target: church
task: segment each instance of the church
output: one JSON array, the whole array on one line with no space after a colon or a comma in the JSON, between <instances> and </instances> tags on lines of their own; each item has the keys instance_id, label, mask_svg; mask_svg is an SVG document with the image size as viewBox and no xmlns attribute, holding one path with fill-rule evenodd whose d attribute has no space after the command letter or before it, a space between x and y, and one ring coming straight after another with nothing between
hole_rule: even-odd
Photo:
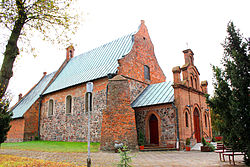
<instances>
[{"instance_id":1,"label":"church","mask_svg":"<svg viewBox=\"0 0 250 167\"><path fill-rule=\"evenodd\" d=\"M168 78L173 77L173 81L168 81L157 61L154 51L154 47L143 19L138 30L94 49L77 56L74 55L74 47L71 46L66 49L66 56L65 60L57 71L49 74L45 72L39 82L25 95L19 95L19 100L11 109L13 113L13 119L11 122L11 128L7 136L7 142L19 142L33 140L38 137L43 140L58 141L87 142L88 104L88 99L86 95L86 82L93 82L92 109L90 122L91 130L91 142L100 142L100 150L113 150L115 141L121 143L125 144L132 149L138 149L138 140L139 134L142 134L146 145L154 145L169 148L183 149L187 138L191 139L192 144L200 143L202 137L209 139L212 135L210 110L206 103L206 100L204 96L207 92L207 81L200 81L200 74L194 63L194 54L190 48L183 51L185 64L181 66L172 67L173 76L168 76Z\"/></svg>"}]
</instances>

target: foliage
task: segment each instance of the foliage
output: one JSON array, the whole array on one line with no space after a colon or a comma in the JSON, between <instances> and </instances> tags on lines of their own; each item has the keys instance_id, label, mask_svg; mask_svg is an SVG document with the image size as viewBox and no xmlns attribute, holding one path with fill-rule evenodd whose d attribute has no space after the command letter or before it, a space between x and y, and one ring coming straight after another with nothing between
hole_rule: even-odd
<instances>
[{"instance_id":1,"label":"foliage","mask_svg":"<svg viewBox=\"0 0 250 167\"><path fill-rule=\"evenodd\" d=\"M189 146L190 144L190 138L187 138L186 141L186 146Z\"/></svg>"},{"instance_id":2,"label":"foliage","mask_svg":"<svg viewBox=\"0 0 250 167\"><path fill-rule=\"evenodd\" d=\"M210 148L211 151L214 151L215 149L215 148L211 143L207 143L207 145L206 146Z\"/></svg>"},{"instance_id":3,"label":"foliage","mask_svg":"<svg viewBox=\"0 0 250 167\"><path fill-rule=\"evenodd\" d=\"M142 131L139 131L138 139L138 143L140 147L141 146L145 145L145 137Z\"/></svg>"},{"instance_id":4,"label":"foliage","mask_svg":"<svg viewBox=\"0 0 250 167\"><path fill-rule=\"evenodd\" d=\"M223 138L225 144L231 146L233 150L241 151L246 153L245 160L246 164L250 165L250 139L249 141L250 133L250 108L249 101L250 75L249 71L250 65L250 41L244 38L239 32L239 30L236 30L233 22L229 22L227 29L228 36L227 36L223 45L224 49L224 56L222 61L223 69L213 65L214 79L215 79L213 84L215 89L214 95L211 99L207 95L207 102L212 110L217 115L219 120L217 125L220 132Z\"/></svg>"},{"instance_id":5,"label":"foliage","mask_svg":"<svg viewBox=\"0 0 250 167\"><path fill-rule=\"evenodd\" d=\"M7 133L10 129L10 124L12 113L8 111L9 106L9 102L8 98L5 97L0 100L0 146L1 148L1 144L5 141L7 137Z\"/></svg>"},{"instance_id":6,"label":"foliage","mask_svg":"<svg viewBox=\"0 0 250 167\"><path fill-rule=\"evenodd\" d=\"M212 129L213 135L218 136L220 135L219 125L222 123L222 119L218 113L213 112L212 108L210 111L211 113L211 119Z\"/></svg>"},{"instance_id":7,"label":"foliage","mask_svg":"<svg viewBox=\"0 0 250 167\"><path fill-rule=\"evenodd\" d=\"M42 38L52 42L56 42L59 43L63 41L68 42L70 35L75 33L78 22L78 18L76 14L72 15L75 10L70 9L70 5L72 4L73 0L10 0L2 0L0 3L0 27L5 29L1 33L1 37L8 33L6 41L6 47L4 53L4 58L1 69L0 74L0 98L4 95L9 83L9 79L12 77L13 73L12 69L15 61L17 57L24 48L28 48L33 44L29 40L35 35L39 34ZM31 46L30 50L34 50ZM20 45L20 39L22 45Z\"/></svg>"},{"instance_id":8,"label":"foliage","mask_svg":"<svg viewBox=\"0 0 250 167\"><path fill-rule=\"evenodd\" d=\"M28 142L9 143L4 143L2 144L2 148L7 149L11 149L30 150L36 151L51 152L87 152L88 149L87 142L72 142L54 141L26 141ZM90 150L91 148L91 152L97 152L99 151L100 143L91 143Z\"/></svg>"},{"instance_id":9,"label":"foliage","mask_svg":"<svg viewBox=\"0 0 250 167\"><path fill-rule=\"evenodd\" d=\"M205 146L207 145L207 143L204 137L202 137L202 145Z\"/></svg>"},{"instance_id":10,"label":"foliage","mask_svg":"<svg viewBox=\"0 0 250 167\"><path fill-rule=\"evenodd\" d=\"M69 167L74 167L77 165L70 164L72 163L60 162L56 162L43 160L33 159L34 158L21 157L10 155L1 155L0 153L0 166L16 167L17 166L27 166L38 167L42 166L44 167L49 166L47 167L52 166Z\"/></svg>"},{"instance_id":11,"label":"foliage","mask_svg":"<svg viewBox=\"0 0 250 167\"><path fill-rule=\"evenodd\" d=\"M212 142L216 142L216 140L214 136L212 138Z\"/></svg>"},{"instance_id":12,"label":"foliage","mask_svg":"<svg viewBox=\"0 0 250 167\"><path fill-rule=\"evenodd\" d=\"M129 148L125 145L122 149L118 149L118 150L120 154L120 161L117 165L117 167L133 167L128 163L132 162L132 157L134 156L131 156L127 155L131 152L127 149Z\"/></svg>"}]
</instances>

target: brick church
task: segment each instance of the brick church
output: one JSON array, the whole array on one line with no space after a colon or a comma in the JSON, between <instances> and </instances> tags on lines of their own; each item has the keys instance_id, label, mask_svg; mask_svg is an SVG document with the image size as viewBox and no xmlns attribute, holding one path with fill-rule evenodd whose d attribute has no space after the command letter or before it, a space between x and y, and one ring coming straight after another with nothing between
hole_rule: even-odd
<instances>
[{"instance_id":1,"label":"brick church","mask_svg":"<svg viewBox=\"0 0 250 167\"><path fill-rule=\"evenodd\" d=\"M18 142L32 140L37 136L43 140L60 141L70 141L87 142L87 128L88 116L86 92L86 83L92 81L94 86L93 89L92 102L93 110L91 114L91 142L101 142L101 150L113 150L115 141L126 144L132 149L138 149L138 133L144 134L145 145L157 145L169 148L177 148L180 143L181 150L184 146L186 138L190 138L193 144L201 141L201 137L212 138L210 110L205 102L204 96L207 92L207 81L200 81L199 77L200 73L194 64L194 55L191 49L183 50L185 63L182 67L177 66L172 69L173 75L173 81L166 81L166 78L156 59L154 52L154 48L146 27L143 20L141 24L136 32L127 35L82 54L75 57L73 46L68 47L66 51L66 58L58 70L50 74L45 73L39 82L24 96L19 95L19 100L16 105L12 107L13 115L12 125L7 137L7 142Z\"/></svg>"}]
</instances>

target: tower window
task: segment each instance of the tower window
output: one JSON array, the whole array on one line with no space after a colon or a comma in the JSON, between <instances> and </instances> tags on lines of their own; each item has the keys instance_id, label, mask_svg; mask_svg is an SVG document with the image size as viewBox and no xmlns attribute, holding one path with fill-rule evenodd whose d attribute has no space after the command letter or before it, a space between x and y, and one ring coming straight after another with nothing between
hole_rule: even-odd
<instances>
[{"instance_id":1,"label":"tower window","mask_svg":"<svg viewBox=\"0 0 250 167\"><path fill-rule=\"evenodd\" d=\"M49 102L49 109L48 114L49 116L53 115L53 107L54 103L52 99L50 99Z\"/></svg>"},{"instance_id":2,"label":"tower window","mask_svg":"<svg viewBox=\"0 0 250 167\"><path fill-rule=\"evenodd\" d=\"M193 79L191 75L190 79L191 87L193 87Z\"/></svg>"},{"instance_id":3,"label":"tower window","mask_svg":"<svg viewBox=\"0 0 250 167\"><path fill-rule=\"evenodd\" d=\"M150 68L146 65L144 65L144 79L150 80Z\"/></svg>"},{"instance_id":4,"label":"tower window","mask_svg":"<svg viewBox=\"0 0 250 167\"><path fill-rule=\"evenodd\" d=\"M66 97L66 113L71 113L72 111L72 97L70 95Z\"/></svg>"}]
</instances>

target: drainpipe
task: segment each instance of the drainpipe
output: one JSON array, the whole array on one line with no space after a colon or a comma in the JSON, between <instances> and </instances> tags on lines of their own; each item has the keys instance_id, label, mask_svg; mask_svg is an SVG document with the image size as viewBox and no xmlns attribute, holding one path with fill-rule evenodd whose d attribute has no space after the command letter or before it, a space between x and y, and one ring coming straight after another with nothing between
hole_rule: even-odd
<instances>
[{"instance_id":1,"label":"drainpipe","mask_svg":"<svg viewBox=\"0 0 250 167\"><path fill-rule=\"evenodd\" d=\"M176 117L177 131L177 137L176 144L176 148L178 151L180 147L179 136L179 125L178 114L178 110L173 101L172 105L173 109L174 107L176 112Z\"/></svg>"},{"instance_id":2,"label":"drainpipe","mask_svg":"<svg viewBox=\"0 0 250 167\"><path fill-rule=\"evenodd\" d=\"M42 99L42 95L40 95L39 102L39 109L38 122L38 139L40 139L40 126L41 112Z\"/></svg>"}]
</instances>

